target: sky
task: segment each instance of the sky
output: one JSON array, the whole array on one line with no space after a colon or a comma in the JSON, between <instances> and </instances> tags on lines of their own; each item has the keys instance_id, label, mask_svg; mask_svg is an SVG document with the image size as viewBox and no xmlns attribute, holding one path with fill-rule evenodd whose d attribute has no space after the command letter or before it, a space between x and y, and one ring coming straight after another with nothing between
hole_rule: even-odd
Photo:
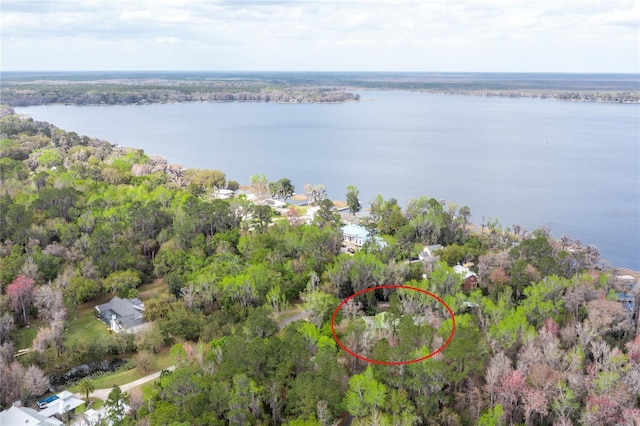
<instances>
[{"instance_id":1,"label":"sky","mask_svg":"<svg viewBox=\"0 0 640 426\"><path fill-rule=\"evenodd\" d=\"M88 70L315 71L536 72L640 73L640 0L243 0L0 0L0 69L5 71Z\"/></svg>"}]
</instances>

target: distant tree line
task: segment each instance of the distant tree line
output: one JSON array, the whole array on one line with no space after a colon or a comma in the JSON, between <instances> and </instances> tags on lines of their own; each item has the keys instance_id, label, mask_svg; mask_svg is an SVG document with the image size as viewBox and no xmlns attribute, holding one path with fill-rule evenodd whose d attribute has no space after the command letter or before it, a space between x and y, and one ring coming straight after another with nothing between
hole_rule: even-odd
<instances>
[{"instance_id":1,"label":"distant tree line","mask_svg":"<svg viewBox=\"0 0 640 426\"><path fill-rule=\"evenodd\" d=\"M146 104L184 102L266 102L289 103L335 103L359 100L360 95L333 88L309 87L290 87L276 88L245 85L219 87L206 84L192 85L103 84L76 83L63 85L42 83L44 84L12 85L4 85L1 90L1 96L4 103L15 107L54 104L91 105Z\"/></svg>"}]
</instances>

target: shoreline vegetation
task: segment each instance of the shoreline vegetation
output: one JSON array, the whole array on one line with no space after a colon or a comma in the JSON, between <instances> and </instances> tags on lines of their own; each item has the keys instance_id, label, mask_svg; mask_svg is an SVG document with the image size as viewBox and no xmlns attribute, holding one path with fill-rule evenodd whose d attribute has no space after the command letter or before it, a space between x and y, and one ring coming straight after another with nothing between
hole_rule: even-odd
<instances>
[{"instance_id":1,"label":"shoreline vegetation","mask_svg":"<svg viewBox=\"0 0 640 426\"><path fill-rule=\"evenodd\" d=\"M636 75L487 74L423 73L165 73L8 73L4 72L0 92L2 103L15 107L57 104L80 105L135 105L184 102L265 102L288 103L341 103L361 100L358 91L377 90L411 91L437 94L494 97L533 98L580 102L640 103L640 89Z\"/></svg>"},{"instance_id":2,"label":"shoreline vegetation","mask_svg":"<svg viewBox=\"0 0 640 426\"><path fill-rule=\"evenodd\" d=\"M51 389L50 373L114 357L131 359L130 371L80 380L77 390L88 402L95 389L114 383L103 405L109 414L126 402L130 408L121 424L237 424L315 426L353 420L353 425L379 424L621 424L640 415L640 284L600 259L598 249L564 237L555 241L546 229L527 230L517 224L506 228L488 217L479 228L471 223L471 210L425 196L413 200L403 209L396 200L378 197L362 207L356 186L346 187L347 216L340 216L322 184L304 186L308 206L287 205L297 191L287 177L271 182L263 175L254 175L245 190L219 170L185 169L139 149L122 147L15 114L11 107L0 107L0 372L0 411L19 399L28 408ZM94 314L94 306L114 296L143 299L145 328L134 334L111 332ZM432 291L450 308L451 315L417 292L370 292L341 307L339 318L331 314L344 298L388 282ZM337 338L353 351L369 359L392 361L423 358L455 332L455 337L442 352L424 362L398 366L369 365L338 348ZM350 236L342 225L364 210L360 223L367 235ZM132 390L127 383L169 365L156 379ZM17 341L30 350L17 353ZM83 415L66 413L66 419Z\"/></svg>"},{"instance_id":3,"label":"shoreline vegetation","mask_svg":"<svg viewBox=\"0 0 640 426\"><path fill-rule=\"evenodd\" d=\"M166 183L173 187L184 190L191 191L195 181L199 179L192 174L199 172L209 172L219 175L224 176L223 172L216 170L187 169L181 165L171 163L161 155L147 154L140 148L122 146L106 141L85 136L79 136L75 132L62 130L47 122L38 122L27 116L16 115L12 106L0 104L0 118L13 116L23 121L29 121L40 127L44 126L64 135L62 139L68 137L82 139L80 145L100 147L101 146L115 153L124 156L133 152L148 156L148 160L143 164L131 164L132 177L141 177L153 174L160 173L166 176ZM604 258L600 258L604 269L613 270L618 274L631 275L636 279L640 280L640 271L614 265ZM482 237L488 237L491 232L490 227L470 222L467 225L471 234ZM22 156L18 153L6 146L4 150L0 149L0 161L4 158L11 158L16 155ZM308 196L303 193L292 193L288 199L295 202L308 202ZM341 200L330 200L336 210L348 210L348 203ZM238 184L238 189L245 194L253 191L252 184L239 184L235 182L231 185ZM551 229L546 229L547 237L556 244L560 245L561 241L550 236ZM507 228L499 230L510 235L514 238L519 239ZM579 250L583 248L579 242L575 249ZM0 178L0 190L4 180ZM371 213L370 206L364 210ZM499 218L494 218L495 222L499 224ZM27 144L24 149L32 149ZM525 238L525 230L521 238ZM0 171L5 171L1 166ZM491 222L491 218L487 219Z\"/></svg>"}]
</instances>

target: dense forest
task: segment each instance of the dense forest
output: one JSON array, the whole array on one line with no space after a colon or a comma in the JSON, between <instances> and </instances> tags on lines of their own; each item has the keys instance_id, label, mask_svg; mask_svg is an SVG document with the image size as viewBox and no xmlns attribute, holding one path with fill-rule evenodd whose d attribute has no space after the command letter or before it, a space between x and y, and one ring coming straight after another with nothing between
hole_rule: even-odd
<instances>
[{"instance_id":1,"label":"dense forest","mask_svg":"<svg viewBox=\"0 0 640 426\"><path fill-rule=\"evenodd\" d=\"M338 88L309 86L292 87L260 81L179 81L136 79L132 80L78 81L42 81L20 82L4 81L1 89L2 101L11 106L18 107L53 104L92 105L143 104L181 102L228 102L232 101L245 102L310 103L331 103L359 100L359 95Z\"/></svg>"},{"instance_id":2,"label":"dense forest","mask_svg":"<svg viewBox=\"0 0 640 426\"><path fill-rule=\"evenodd\" d=\"M166 371L142 392L113 395L127 400L132 411L120 424L183 425L257 424L262 425L499 425L631 425L640 423L640 379L639 286L616 270L604 269L596 249L565 237L554 241L546 229L527 230L517 225L506 227L494 218L473 227L471 209L423 196L405 205L379 196L362 207L356 186L345 189L347 212L337 212L321 184L305 186L306 199L317 212L309 219L309 205L274 208L264 201L272 197L286 203L295 191L287 178L256 175L245 187L227 181L223 171L184 169L137 149L120 147L13 114L10 108L2 108L0 124L0 405L7 407L18 398L28 405L50 390L49 375L94 360L128 358L130 367L147 371L153 359L168 351L175 369ZM361 290L385 284L401 284L429 291L445 301L455 314L455 332L449 344L432 358L404 365L380 365L356 359L340 348L332 336L331 317L339 302ZM443 305L412 291L386 289L359 295L342 308L336 318L336 334L350 349L370 359L400 361L424 357L443 345L452 332L453 320ZM114 296L142 298L149 327L134 335L99 332L86 337L81 312ZM345 250L341 227L347 219L365 226L369 237L362 247ZM465 264L478 279L470 284L453 268ZM630 295L636 309L626 309L618 295ZM217 199L223 188L237 193L231 199ZM424 247L440 245L433 255L423 255Z\"/></svg>"}]
</instances>

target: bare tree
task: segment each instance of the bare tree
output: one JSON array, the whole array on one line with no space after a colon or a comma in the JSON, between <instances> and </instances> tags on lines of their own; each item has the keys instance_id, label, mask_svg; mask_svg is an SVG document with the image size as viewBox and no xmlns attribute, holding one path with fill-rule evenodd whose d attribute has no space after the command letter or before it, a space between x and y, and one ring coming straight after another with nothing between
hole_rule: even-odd
<instances>
[{"instance_id":1,"label":"bare tree","mask_svg":"<svg viewBox=\"0 0 640 426\"><path fill-rule=\"evenodd\" d=\"M6 312L0 317L0 344L2 344L10 339L11 334L15 328L14 319L12 315Z\"/></svg>"},{"instance_id":2,"label":"bare tree","mask_svg":"<svg viewBox=\"0 0 640 426\"><path fill-rule=\"evenodd\" d=\"M315 206L320 204L321 201L327 198L327 194L325 186L321 184L314 185L308 184L304 184L304 191L308 201L309 205Z\"/></svg>"},{"instance_id":3,"label":"bare tree","mask_svg":"<svg viewBox=\"0 0 640 426\"><path fill-rule=\"evenodd\" d=\"M492 358L488 367L485 373L486 386L489 392L490 402L490 406L493 406L496 391L500 383L502 378L511 368L511 361L503 352L499 352Z\"/></svg>"},{"instance_id":4,"label":"bare tree","mask_svg":"<svg viewBox=\"0 0 640 426\"><path fill-rule=\"evenodd\" d=\"M129 413L133 419L137 419L137 412L144 404L144 398L142 392L140 388L133 388L129 393L129 401L130 411Z\"/></svg>"},{"instance_id":5,"label":"bare tree","mask_svg":"<svg viewBox=\"0 0 640 426\"><path fill-rule=\"evenodd\" d=\"M49 389L50 385L49 379L45 376L42 370L38 367L34 365L30 365L26 370L23 377L22 384L23 390L27 391L32 396L39 396L45 393Z\"/></svg>"},{"instance_id":6,"label":"bare tree","mask_svg":"<svg viewBox=\"0 0 640 426\"><path fill-rule=\"evenodd\" d=\"M12 362L14 358L15 350L14 344L12 341L8 341L0 344L0 371L2 371L4 365L8 365ZM1 398L0 401L1 404Z\"/></svg>"},{"instance_id":7,"label":"bare tree","mask_svg":"<svg viewBox=\"0 0 640 426\"><path fill-rule=\"evenodd\" d=\"M11 364L5 365L0 375L0 402L7 406L21 397L23 383L22 382L25 375L25 368L18 362L14 360Z\"/></svg>"},{"instance_id":8,"label":"bare tree","mask_svg":"<svg viewBox=\"0 0 640 426\"><path fill-rule=\"evenodd\" d=\"M48 323L53 321L57 313L64 312L65 310L62 292L61 288L56 288L50 284L38 286L34 294L34 304L38 309L38 317Z\"/></svg>"}]
</instances>

